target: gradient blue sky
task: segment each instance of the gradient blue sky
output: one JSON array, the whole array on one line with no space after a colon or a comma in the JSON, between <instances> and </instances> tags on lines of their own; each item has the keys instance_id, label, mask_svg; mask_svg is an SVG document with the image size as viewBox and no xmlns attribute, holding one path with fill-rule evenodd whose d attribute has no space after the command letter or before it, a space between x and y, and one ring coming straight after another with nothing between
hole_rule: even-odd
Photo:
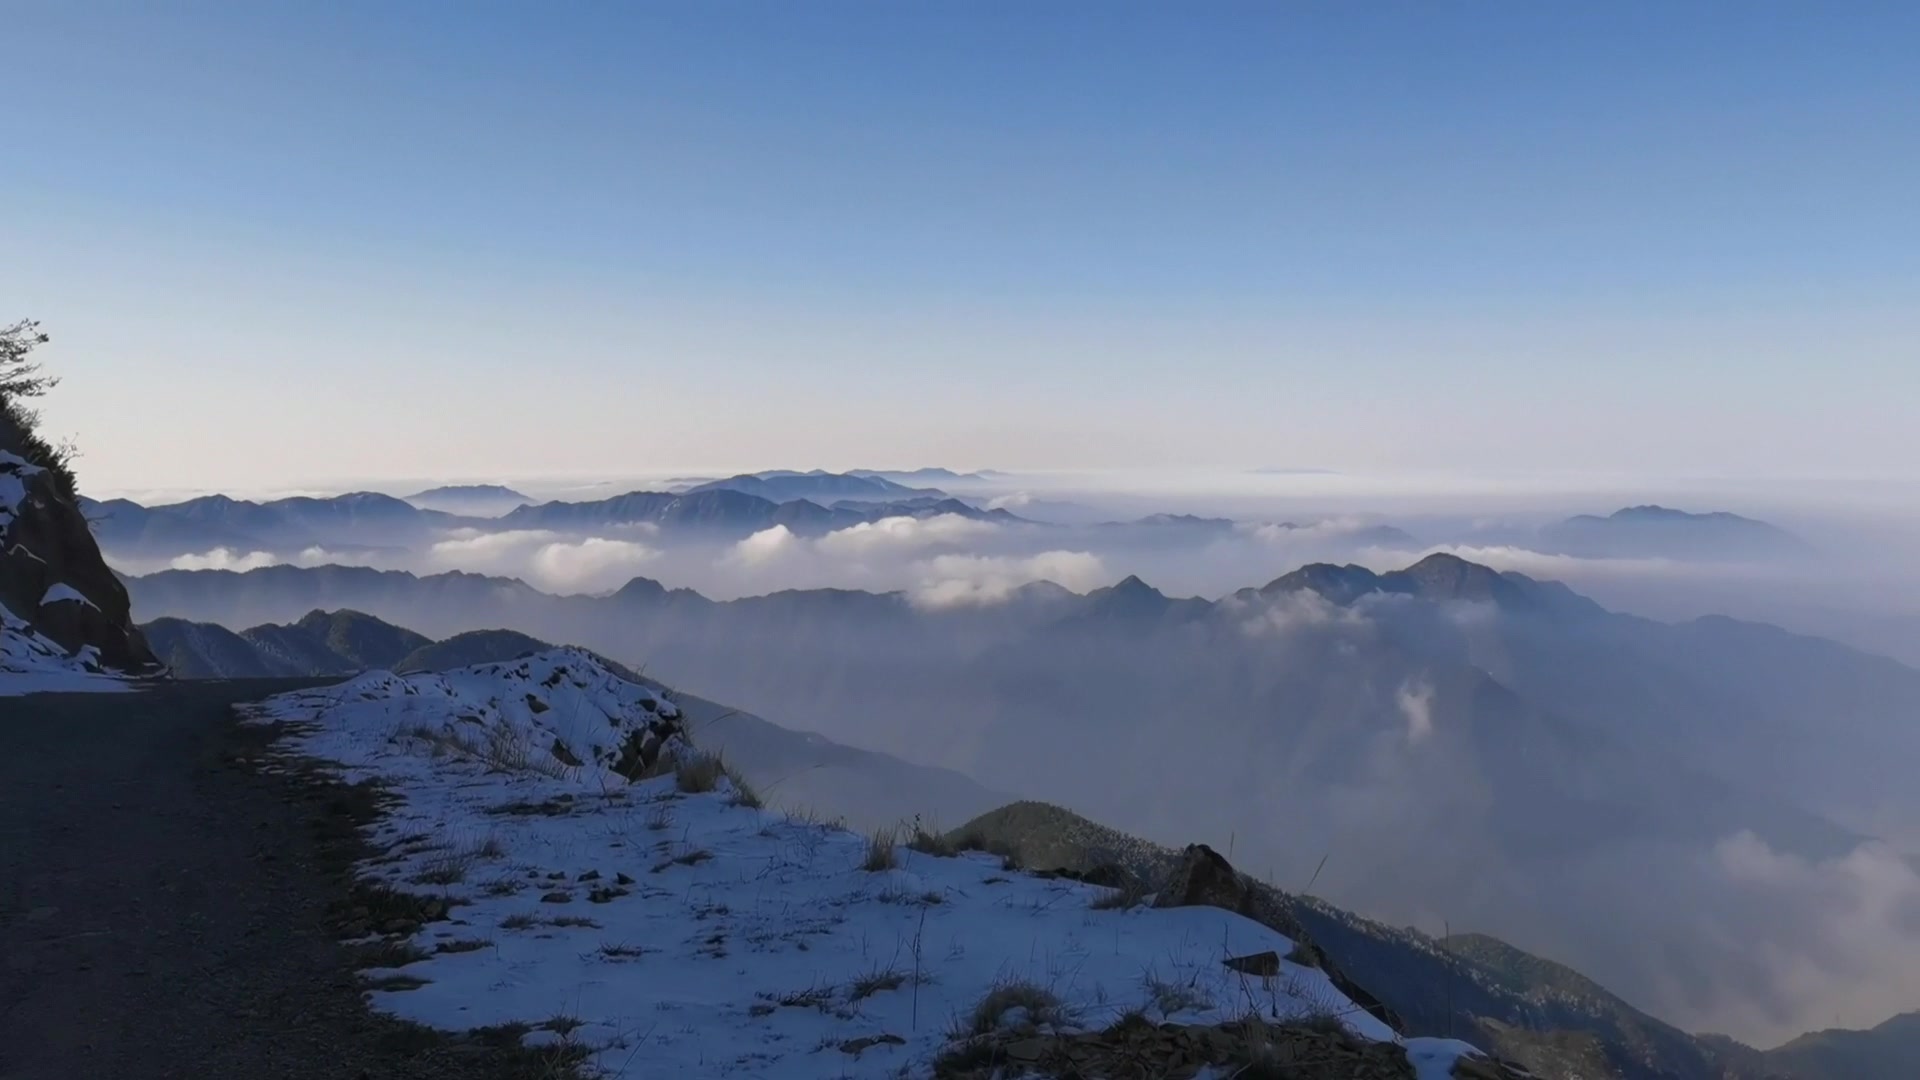
<instances>
[{"instance_id":1,"label":"gradient blue sky","mask_svg":"<svg viewBox=\"0 0 1920 1080\"><path fill-rule=\"evenodd\" d=\"M376 476L497 477L801 466L1295 466L1764 475L1920 475L1920 6L1911 3L821 4L32 3L9 5L0 87L1 318L37 316L56 339L44 355L68 377L45 410L50 428L82 441L82 484L99 491L158 486L288 486Z\"/></svg>"}]
</instances>

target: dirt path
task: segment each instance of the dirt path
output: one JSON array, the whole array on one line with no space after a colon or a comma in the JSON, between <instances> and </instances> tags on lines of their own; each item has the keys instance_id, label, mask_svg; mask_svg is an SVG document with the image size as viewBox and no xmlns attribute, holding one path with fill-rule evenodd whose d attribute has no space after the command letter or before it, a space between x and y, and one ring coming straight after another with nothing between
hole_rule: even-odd
<instances>
[{"instance_id":1,"label":"dirt path","mask_svg":"<svg viewBox=\"0 0 1920 1080\"><path fill-rule=\"evenodd\" d=\"M249 760L267 743L262 733L233 725L230 705L313 682L223 681L174 685L139 694L0 697L0 1080L145 1080L149 1078L361 1078L514 1077L552 1075L551 1067L521 1052L443 1038L366 1012L349 956L329 918L347 895L347 866L361 851L354 827L369 810L361 792L260 773Z\"/></svg>"}]
</instances>

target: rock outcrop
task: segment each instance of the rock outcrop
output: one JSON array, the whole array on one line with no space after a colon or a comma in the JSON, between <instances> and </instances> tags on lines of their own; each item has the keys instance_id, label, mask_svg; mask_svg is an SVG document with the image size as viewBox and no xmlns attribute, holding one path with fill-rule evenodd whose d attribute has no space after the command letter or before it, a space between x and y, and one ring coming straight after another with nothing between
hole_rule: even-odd
<instances>
[{"instance_id":1,"label":"rock outcrop","mask_svg":"<svg viewBox=\"0 0 1920 1080\"><path fill-rule=\"evenodd\" d=\"M1405 1032L1403 1020L1391 1009L1339 971L1330 958L1310 941L1305 931L1273 890L1263 889L1206 844L1188 845L1155 898L1155 907L1211 906L1233 911L1289 936L1296 944L1297 955L1288 959L1323 970L1336 987L1357 1005L1396 1031Z\"/></svg>"},{"instance_id":2,"label":"rock outcrop","mask_svg":"<svg viewBox=\"0 0 1920 1080\"><path fill-rule=\"evenodd\" d=\"M151 673L159 666L130 616L130 602L125 588L106 564L76 501L64 492L53 471L30 463L23 454L28 448L21 430L0 416L0 604L33 633L56 644L75 657L85 656L102 668L129 673Z\"/></svg>"}]
</instances>

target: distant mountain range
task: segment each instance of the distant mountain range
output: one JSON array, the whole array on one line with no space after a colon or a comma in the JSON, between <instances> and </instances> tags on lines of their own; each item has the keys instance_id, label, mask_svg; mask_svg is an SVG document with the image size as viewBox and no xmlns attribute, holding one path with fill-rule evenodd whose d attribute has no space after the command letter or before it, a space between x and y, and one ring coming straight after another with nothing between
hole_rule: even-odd
<instances>
[{"instance_id":1,"label":"distant mountain range","mask_svg":"<svg viewBox=\"0 0 1920 1080\"><path fill-rule=\"evenodd\" d=\"M101 546L111 553L198 552L224 547L240 551L290 551L316 545L355 549L408 546L426 541L438 532L470 524L472 520L433 510L421 509L404 500L374 492L358 492L328 497L298 497L258 502L211 495L172 504L149 507L125 499L83 500L83 509Z\"/></svg>"},{"instance_id":2,"label":"distant mountain range","mask_svg":"<svg viewBox=\"0 0 1920 1080\"><path fill-rule=\"evenodd\" d=\"M1592 558L1667 558L1696 561L1784 558L1812 554L1811 546L1793 534L1771 524L1727 512L1695 513L1653 505L1624 508L1608 516L1580 515L1547 527L1540 532L1543 551Z\"/></svg>"},{"instance_id":3,"label":"distant mountain range","mask_svg":"<svg viewBox=\"0 0 1920 1080\"><path fill-rule=\"evenodd\" d=\"M1082 596L1042 583L1015 590L999 604L930 609L903 594L807 589L721 602L642 578L605 597L551 597L514 580L453 573L426 577L345 567L165 572L127 581L138 611L240 625L297 618L315 608L349 607L436 634L507 625L548 640L573 640L669 675L690 691L760 709L834 740L969 774L995 788L1059 802L1132 832L1173 842L1238 837L1240 860L1297 873L1332 854L1323 889L1343 904L1398 922L1445 912L1456 927L1482 929L1571 963L1636 1001L1663 1008L1676 965L1718 994L1762 993L1762 980L1736 975L1758 949L1794 950L1805 911L1784 909L1714 870L1721 845L1743 834L1782 856L1818 863L1855 850L1882 821L1920 818L1910 763L1920 758L1920 672L1822 640L1720 617L1669 624L1613 613L1561 585L1438 555L1384 575L1358 566L1312 565L1216 601L1166 596L1136 577ZM1289 820L1284 846L1264 823Z\"/></svg>"},{"instance_id":4,"label":"distant mountain range","mask_svg":"<svg viewBox=\"0 0 1920 1080\"><path fill-rule=\"evenodd\" d=\"M800 535L816 535L889 517L929 517L950 514L1017 525L1023 520L1003 510L981 510L957 499L928 496L881 502L850 500L826 506L802 498L779 503L752 493L721 487L682 493L635 492L592 502L551 502L517 509L499 520L502 528L540 528L573 531L646 523L667 529L741 535L781 525Z\"/></svg>"},{"instance_id":5,"label":"distant mountain range","mask_svg":"<svg viewBox=\"0 0 1920 1080\"><path fill-rule=\"evenodd\" d=\"M206 552L215 549L290 553L316 547L335 553L405 549L424 546L457 529L488 531L535 528L578 531L644 523L690 534L738 537L779 524L807 536L894 516L927 517L949 514L1016 525L1024 520L1004 510L982 510L952 497L918 494L879 501L844 499L826 505L800 498L779 502L733 488L711 486L687 493L635 492L587 502L517 503L496 517L460 516L382 494L361 492L323 498L303 497L256 502L217 495L150 507L123 499L81 502L99 544L112 555L154 557ZM492 500L493 496L425 493L412 497L452 505ZM488 507L498 511L501 498Z\"/></svg>"}]
</instances>

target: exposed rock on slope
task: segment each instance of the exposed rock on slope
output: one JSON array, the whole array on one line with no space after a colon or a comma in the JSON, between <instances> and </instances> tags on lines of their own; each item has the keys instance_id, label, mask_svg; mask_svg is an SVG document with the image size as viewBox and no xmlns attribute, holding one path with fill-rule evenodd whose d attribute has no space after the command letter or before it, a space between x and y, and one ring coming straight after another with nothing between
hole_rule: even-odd
<instances>
[{"instance_id":1,"label":"exposed rock on slope","mask_svg":"<svg viewBox=\"0 0 1920 1080\"><path fill-rule=\"evenodd\" d=\"M1489 938L1460 936L1460 948L1415 932L1383 925L1332 907L1312 897L1287 893L1235 871L1226 859L1201 845L1180 853L1107 827L1053 804L1022 801L995 810L948 834L956 840L1009 852L1028 866L1083 875L1099 867L1117 865L1163 892L1166 902L1200 903L1233 909L1288 935L1309 950L1347 996L1412 1035L1457 1035L1522 1064L1542 1080L1753 1080L1769 1074L1731 1058L1718 1047L1658 1021L1569 970Z\"/></svg>"},{"instance_id":2,"label":"exposed rock on slope","mask_svg":"<svg viewBox=\"0 0 1920 1080\"><path fill-rule=\"evenodd\" d=\"M131 620L129 598L123 585L106 565L76 501L66 494L52 471L27 462L24 435L9 421L0 417L0 602L11 617L8 634L20 633L10 626L18 620L34 634L57 645L75 660L118 671L144 672L157 666L154 658Z\"/></svg>"}]
</instances>

